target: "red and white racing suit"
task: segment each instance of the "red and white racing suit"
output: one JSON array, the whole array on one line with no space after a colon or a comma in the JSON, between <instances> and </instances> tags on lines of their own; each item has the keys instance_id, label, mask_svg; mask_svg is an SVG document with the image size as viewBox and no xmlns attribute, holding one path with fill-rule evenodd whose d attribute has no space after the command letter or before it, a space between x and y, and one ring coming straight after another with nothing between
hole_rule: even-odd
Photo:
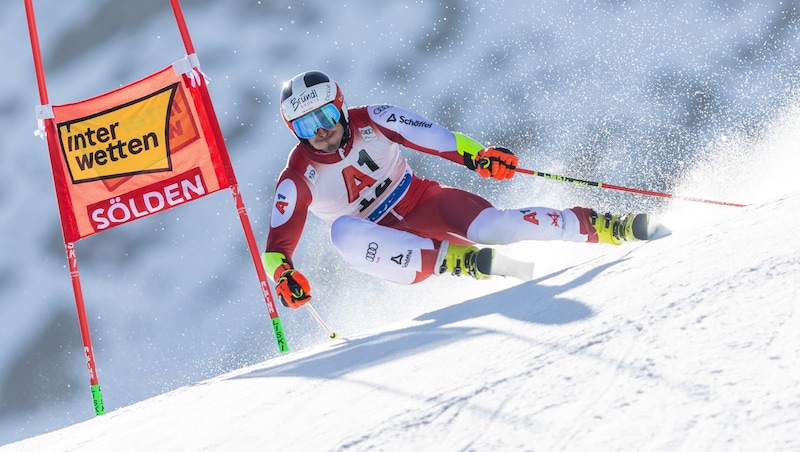
<instances>
[{"instance_id":1,"label":"red and white racing suit","mask_svg":"<svg viewBox=\"0 0 800 452\"><path fill-rule=\"evenodd\" d=\"M581 232L578 219L571 209L559 210L540 207L500 210L478 195L417 177L400 151L400 146L442 157L464 166L464 157L458 150L455 135L443 126L405 109L388 105L371 105L349 108L350 140L335 153L323 153L302 142L294 147L278 180L272 211L266 253L282 253L289 263L304 228L308 210L330 224L332 244L347 262L360 271L399 283L410 284L418 282L438 272L434 269L441 241L462 244L506 244L524 240L554 240L587 241L587 235ZM266 269L269 274L275 273L276 267Z\"/></svg>"}]
</instances>

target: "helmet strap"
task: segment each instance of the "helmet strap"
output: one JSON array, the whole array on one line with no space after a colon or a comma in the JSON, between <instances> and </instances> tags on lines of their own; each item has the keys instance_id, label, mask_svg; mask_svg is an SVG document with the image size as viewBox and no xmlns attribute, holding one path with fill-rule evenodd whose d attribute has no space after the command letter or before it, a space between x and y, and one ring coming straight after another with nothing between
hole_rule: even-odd
<instances>
[{"instance_id":1,"label":"helmet strap","mask_svg":"<svg viewBox=\"0 0 800 452\"><path fill-rule=\"evenodd\" d=\"M351 134L349 126L349 122L345 119L346 115L342 114L339 121L343 126L343 135L339 147L343 148L350 139L351 138Z\"/></svg>"}]
</instances>

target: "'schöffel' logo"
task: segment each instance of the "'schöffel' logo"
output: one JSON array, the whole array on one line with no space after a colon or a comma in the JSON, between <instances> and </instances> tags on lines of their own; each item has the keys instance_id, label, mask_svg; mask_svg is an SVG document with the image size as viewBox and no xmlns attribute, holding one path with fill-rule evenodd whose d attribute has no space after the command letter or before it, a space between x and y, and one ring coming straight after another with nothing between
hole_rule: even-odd
<instances>
[{"instance_id":1,"label":"'sch\u00f6ffel' logo","mask_svg":"<svg viewBox=\"0 0 800 452\"><path fill-rule=\"evenodd\" d=\"M398 122L414 127L428 128L432 128L433 124L431 122L427 122L419 120L408 118L402 115L398 118L393 112L386 121L387 123L392 122Z\"/></svg>"},{"instance_id":2,"label":"'sch\u00f6ffel' logo","mask_svg":"<svg viewBox=\"0 0 800 452\"><path fill-rule=\"evenodd\" d=\"M408 250L406 254L398 254L397 256L391 257L391 260L400 266L404 268L408 267L414 250Z\"/></svg>"}]
</instances>

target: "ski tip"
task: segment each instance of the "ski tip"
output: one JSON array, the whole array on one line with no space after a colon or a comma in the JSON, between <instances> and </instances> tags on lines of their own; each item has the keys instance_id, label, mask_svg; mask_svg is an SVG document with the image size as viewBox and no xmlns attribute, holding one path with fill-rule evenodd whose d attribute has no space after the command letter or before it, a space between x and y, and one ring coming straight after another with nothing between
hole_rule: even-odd
<instances>
[{"instance_id":1,"label":"ski tip","mask_svg":"<svg viewBox=\"0 0 800 452\"><path fill-rule=\"evenodd\" d=\"M662 223L651 217L648 223L647 230L647 240L655 240L663 238L671 235L672 231L668 228Z\"/></svg>"},{"instance_id":2,"label":"ski tip","mask_svg":"<svg viewBox=\"0 0 800 452\"><path fill-rule=\"evenodd\" d=\"M631 230L634 237L638 240L646 241L659 239L667 236L671 234L671 230L670 230L650 214L645 213L643 214L636 214L631 225Z\"/></svg>"},{"instance_id":3,"label":"ski tip","mask_svg":"<svg viewBox=\"0 0 800 452\"><path fill-rule=\"evenodd\" d=\"M495 252L492 257L491 266L491 275L506 277L512 277L524 281L529 281L534 279L534 268L535 264L532 262L520 261L504 255L500 253Z\"/></svg>"}]
</instances>

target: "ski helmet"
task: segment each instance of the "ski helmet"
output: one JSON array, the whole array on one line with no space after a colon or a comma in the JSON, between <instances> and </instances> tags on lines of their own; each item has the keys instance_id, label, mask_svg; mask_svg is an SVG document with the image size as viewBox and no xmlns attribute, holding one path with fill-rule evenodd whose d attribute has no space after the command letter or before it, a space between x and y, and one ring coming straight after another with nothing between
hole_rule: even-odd
<instances>
[{"instance_id":1,"label":"ski helmet","mask_svg":"<svg viewBox=\"0 0 800 452\"><path fill-rule=\"evenodd\" d=\"M339 121L345 126L345 131L349 132L347 125L349 118L343 94L338 84L327 75L319 71L308 71L297 75L283 84L280 101L281 115L287 126L299 139L304 140L312 137L318 128L331 128ZM332 104L333 108L327 106Z\"/></svg>"}]
</instances>

